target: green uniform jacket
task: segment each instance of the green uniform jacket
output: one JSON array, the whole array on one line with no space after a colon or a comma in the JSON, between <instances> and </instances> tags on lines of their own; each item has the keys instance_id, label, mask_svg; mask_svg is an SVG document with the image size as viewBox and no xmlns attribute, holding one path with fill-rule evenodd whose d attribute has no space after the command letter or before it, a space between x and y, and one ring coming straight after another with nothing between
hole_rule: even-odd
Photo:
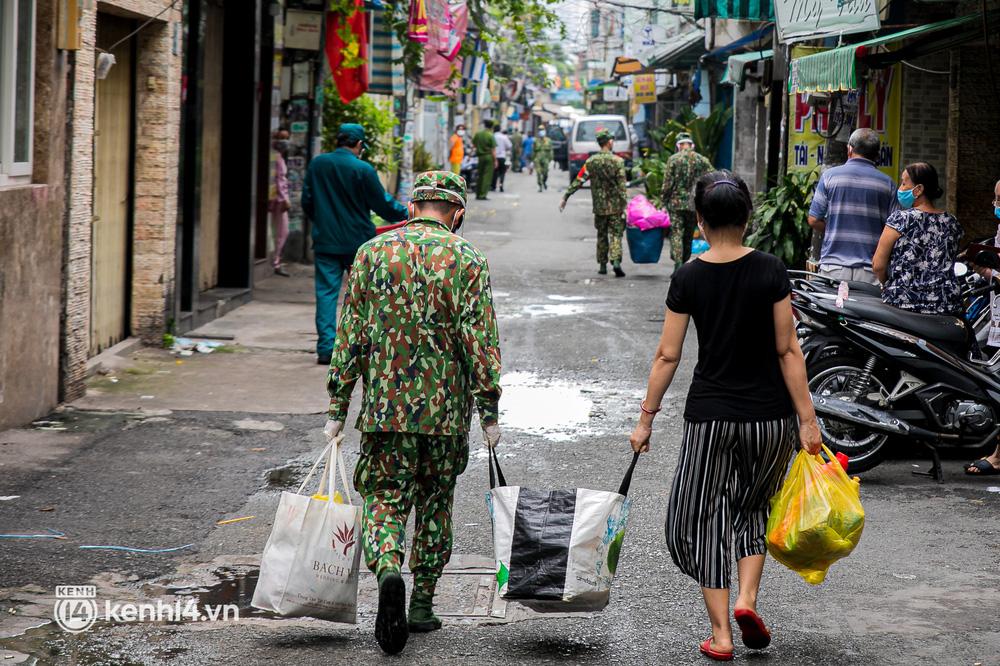
<instances>
[{"instance_id":1,"label":"green uniform jacket","mask_svg":"<svg viewBox=\"0 0 1000 666\"><path fill-rule=\"evenodd\" d=\"M663 200L669 211L694 211L693 198L693 188L698 179L703 175L712 171L713 167L709 160L692 149L685 149L677 152L668 159L664 175L663 190Z\"/></svg>"},{"instance_id":2,"label":"green uniform jacket","mask_svg":"<svg viewBox=\"0 0 1000 666\"><path fill-rule=\"evenodd\" d=\"M533 145L533 163L537 164L541 163L547 165L553 160L553 147L551 141L548 137L536 138Z\"/></svg>"},{"instance_id":3,"label":"green uniform jacket","mask_svg":"<svg viewBox=\"0 0 1000 666\"><path fill-rule=\"evenodd\" d=\"M363 432L403 432L436 435L459 435L468 433L473 403L477 407L483 427L497 423L500 392L500 347L487 261L479 250L434 219L417 218L398 230L381 234L360 247L349 275L348 286L327 381L330 398L330 419L345 420L353 386L359 378L364 382L363 401L356 427Z\"/></svg>"},{"instance_id":4,"label":"green uniform jacket","mask_svg":"<svg viewBox=\"0 0 1000 666\"><path fill-rule=\"evenodd\" d=\"M313 222L312 235L315 253L354 255L360 245L375 236L375 228L371 220L371 210L390 222L406 220L408 210L386 193L373 167L345 148L339 148L332 152L319 155L310 162L304 181L301 202L303 209Z\"/></svg>"},{"instance_id":5,"label":"green uniform jacket","mask_svg":"<svg viewBox=\"0 0 1000 666\"><path fill-rule=\"evenodd\" d=\"M610 215L619 216L624 214L627 202L627 181L624 160L620 157L609 152L600 152L590 156L585 163L564 196L566 200L581 187L589 178L591 182L592 205L594 215Z\"/></svg>"},{"instance_id":6,"label":"green uniform jacket","mask_svg":"<svg viewBox=\"0 0 1000 666\"><path fill-rule=\"evenodd\" d=\"M486 129L482 129L473 136L473 145L478 158L492 155L496 147L496 142L493 133Z\"/></svg>"}]
</instances>

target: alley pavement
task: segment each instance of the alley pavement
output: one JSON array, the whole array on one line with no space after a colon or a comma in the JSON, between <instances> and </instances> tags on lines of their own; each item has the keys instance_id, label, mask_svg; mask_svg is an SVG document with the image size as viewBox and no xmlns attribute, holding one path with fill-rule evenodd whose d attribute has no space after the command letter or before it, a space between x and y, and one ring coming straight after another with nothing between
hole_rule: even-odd
<instances>
[{"instance_id":1,"label":"alley pavement","mask_svg":"<svg viewBox=\"0 0 1000 666\"><path fill-rule=\"evenodd\" d=\"M0 533L43 535L28 539L0 538L0 664L463 664L708 664L696 647L710 632L698 587L674 567L664 546L663 521L681 434L681 414L696 355L696 340L689 334L684 359L655 425L652 451L640 460L631 488L632 511L610 604L602 613L578 616L537 615L495 597L490 523L484 499L488 468L478 425L474 423L469 467L460 480L456 497L454 558L440 586L438 608L446 618L443 631L413 636L402 656L384 657L374 641L375 587L370 574L361 576L358 625L276 618L249 608L260 558L281 490L294 489L323 445L324 368L315 365L310 267L294 265L292 278L272 277L257 287L254 300L194 333L222 344L215 351L181 356L162 349L133 348L101 361L86 397L25 428L0 433ZM508 483L539 488L617 489L631 456L628 442L662 322L671 262L638 266L624 259L625 279L598 275L589 194L579 193L560 215L558 201L569 175L554 169L549 190L540 194L528 173L507 175L507 191L473 204L464 234L489 256L502 343L503 379L501 461ZM824 584L813 587L771 560L765 570L759 607L775 638L766 653L749 654L737 644L737 660L785 664L1000 664L1000 482L963 476L958 458L946 459L944 484L910 474L927 459L902 444L894 459L862 476L861 489L868 523L856 553L833 566ZM236 621L118 622L102 618L87 632L71 635L52 623L56 585L95 585L100 601L196 600L197 605L236 604L242 612ZM162 553L80 549L88 544L174 550ZM359 435L347 429L348 465L356 460Z\"/></svg>"}]
</instances>

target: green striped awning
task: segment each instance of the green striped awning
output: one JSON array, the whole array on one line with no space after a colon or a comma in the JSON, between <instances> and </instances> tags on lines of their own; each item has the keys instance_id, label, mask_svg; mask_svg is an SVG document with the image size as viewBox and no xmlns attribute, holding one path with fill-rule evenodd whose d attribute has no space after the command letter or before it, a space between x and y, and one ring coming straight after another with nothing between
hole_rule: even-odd
<instances>
[{"instance_id":1,"label":"green striped awning","mask_svg":"<svg viewBox=\"0 0 1000 666\"><path fill-rule=\"evenodd\" d=\"M955 28L959 28L979 25L983 15L978 13L920 26L899 32L882 36L863 42L832 49L792 60L789 81L789 92L828 92L854 90L858 86L856 66L857 59L866 57L877 47L919 35Z\"/></svg>"},{"instance_id":2,"label":"green striped awning","mask_svg":"<svg viewBox=\"0 0 1000 666\"><path fill-rule=\"evenodd\" d=\"M707 18L717 18L756 21L774 21L774 16L772 0L695 0L694 15L696 19Z\"/></svg>"},{"instance_id":3,"label":"green striped awning","mask_svg":"<svg viewBox=\"0 0 1000 666\"><path fill-rule=\"evenodd\" d=\"M745 79L746 66L757 61L769 59L773 57L773 49L732 55L728 58L724 76L720 83L733 85L742 86Z\"/></svg>"}]
</instances>

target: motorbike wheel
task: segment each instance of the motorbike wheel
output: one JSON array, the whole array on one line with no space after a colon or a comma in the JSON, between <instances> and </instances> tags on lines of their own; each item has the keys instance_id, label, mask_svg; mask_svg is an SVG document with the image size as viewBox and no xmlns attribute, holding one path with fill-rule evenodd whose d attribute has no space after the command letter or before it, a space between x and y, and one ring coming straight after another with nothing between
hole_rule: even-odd
<instances>
[{"instance_id":1,"label":"motorbike wheel","mask_svg":"<svg viewBox=\"0 0 1000 666\"><path fill-rule=\"evenodd\" d=\"M863 427L841 423L821 417L817 417L824 443L835 453L843 453L849 457L848 473L852 474L870 470L882 462L887 454L888 435L867 431ZM850 380L862 375L864 362L856 357L838 354L821 358L808 365L809 391L818 395L835 397L847 393L854 399L848 388ZM866 397L876 392L888 394L887 383L877 370L871 374L867 388L859 400L863 404L875 404Z\"/></svg>"}]
</instances>

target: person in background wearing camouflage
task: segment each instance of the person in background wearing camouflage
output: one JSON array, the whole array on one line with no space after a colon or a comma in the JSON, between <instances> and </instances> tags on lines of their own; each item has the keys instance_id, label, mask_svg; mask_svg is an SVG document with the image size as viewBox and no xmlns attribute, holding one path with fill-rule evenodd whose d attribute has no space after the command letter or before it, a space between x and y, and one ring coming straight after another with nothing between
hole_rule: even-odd
<instances>
[{"instance_id":1,"label":"person in background wearing camouflage","mask_svg":"<svg viewBox=\"0 0 1000 666\"><path fill-rule=\"evenodd\" d=\"M523 144L524 138L519 129L515 128L511 137L512 147L511 166L513 171L518 173L522 171L522 164L521 166Z\"/></svg>"},{"instance_id":2,"label":"person in background wearing camouflage","mask_svg":"<svg viewBox=\"0 0 1000 666\"><path fill-rule=\"evenodd\" d=\"M360 247L351 270L339 331L327 381L330 398L329 417L324 432L330 441L342 431L353 387L360 377L365 385L356 428L361 431L361 451L353 483L363 498L362 543L367 565L378 576L379 600L375 636L383 650L391 655L402 650L410 633L438 630L442 622L431 611L436 584L450 557L452 545L452 510L456 479L468 465L468 438L473 404L477 409L487 445L492 448L499 442L498 409L501 364L498 334L486 258L474 245L455 234L466 213L466 183L462 177L443 170L421 173L415 180L407 225L380 235ZM409 564L414 576L408 621L405 606L405 588L400 573L404 555L404 530L411 508L415 508L415 530Z\"/></svg>"},{"instance_id":3,"label":"person in background wearing camouflage","mask_svg":"<svg viewBox=\"0 0 1000 666\"><path fill-rule=\"evenodd\" d=\"M665 170L663 185L663 200L669 213L671 225L670 232L671 252L677 269L691 257L691 248L696 222L692 195L694 184L702 176L714 170L708 159L695 151L695 145L690 133L679 133L676 140L677 152L668 159Z\"/></svg>"},{"instance_id":4,"label":"person in background wearing camouflage","mask_svg":"<svg viewBox=\"0 0 1000 666\"><path fill-rule=\"evenodd\" d=\"M607 264L610 259L616 277L625 277L620 265L622 258L622 237L625 227L626 190L627 184L624 160L612 152L613 136L608 130L600 129L596 136L601 151L590 156L562 198L559 209L564 210L568 198L583 186L586 180L590 179L594 220L597 231L597 260L599 264L599 274L607 274Z\"/></svg>"},{"instance_id":5,"label":"person in background wearing camouflage","mask_svg":"<svg viewBox=\"0 0 1000 666\"><path fill-rule=\"evenodd\" d=\"M492 185L494 171L497 166L496 147L496 142L493 131L493 121L485 120L482 129L475 134L472 141L477 158L476 200L486 200Z\"/></svg>"},{"instance_id":6,"label":"person in background wearing camouflage","mask_svg":"<svg viewBox=\"0 0 1000 666\"><path fill-rule=\"evenodd\" d=\"M532 144L533 164L535 168L538 190L540 192L547 188L547 182L550 163L553 161L553 147L551 141L546 135L546 131L543 126L538 132L537 137Z\"/></svg>"}]
</instances>

